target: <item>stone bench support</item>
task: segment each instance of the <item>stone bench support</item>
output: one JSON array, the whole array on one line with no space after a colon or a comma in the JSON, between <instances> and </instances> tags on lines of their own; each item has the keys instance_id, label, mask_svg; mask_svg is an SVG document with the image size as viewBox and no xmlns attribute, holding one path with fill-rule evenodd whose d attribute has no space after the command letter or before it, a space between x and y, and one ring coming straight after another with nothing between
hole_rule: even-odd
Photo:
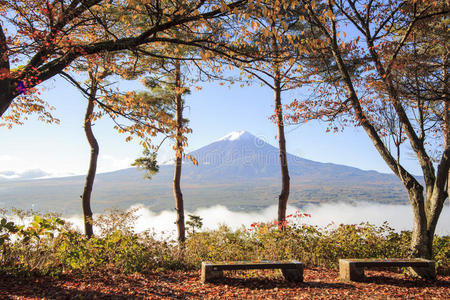
<instances>
[{"instance_id":1,"label":"stone bench support","mask_svg":"<svg viewBox=\"0 0 450 300\"><path fill-rule=\"evenodd\" d=\"M211 280L223 277L223 270L239 270L262 269L281 269L282 273L286 280L291 281L299 282L303 282L303 264L300 262L294 260L286 262L266 261L244 261L224 262L216 263L206 262L202 262L201 279L202 283L210 282Z\"/></svg>"},{"instance_id":2,"label":"stone bench support","mask_svg":"<svg viewBox=\"0 0 450 300\"><path fill-rule=\"evenodd\" d=\"M417 258L412 259L339 259L339 270L341 279L349 281L361 281L365 278L364 273L364 269L371 268L384 268L403 267L407 267L411 273L420 277L427 279L436 279L435 266L435 261Z\"/></svg>"}]
</instances>

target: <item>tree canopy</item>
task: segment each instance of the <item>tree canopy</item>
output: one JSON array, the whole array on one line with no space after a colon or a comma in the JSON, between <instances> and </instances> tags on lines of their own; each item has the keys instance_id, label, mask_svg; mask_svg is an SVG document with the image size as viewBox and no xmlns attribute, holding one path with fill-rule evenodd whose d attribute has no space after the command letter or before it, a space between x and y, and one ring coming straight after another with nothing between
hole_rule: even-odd
<instances>
[{"instance_id":1,"label":"tree canopy","mask_svg":"<svg viewBox=\"0 0 450 300\"><path fill-rule=\"evenodd\" d=\"M145 45L160 48L162 44L182 44L208 48L210 33L215 20L225 17L233 10L245 4L246 0L228 1L205 0L189 1L153 1L139 0L129 1L79 0L63 1L39 0L25 1L8 0L0 2L0 88L2 92L0 98L0 115L4 114L13 102L24 110L36 110L31 101L20 101L15 98L34 94L33 88L64 70L78 57L96 54L106 51L134 50L141 45ZM173 35L173 29L184 27L196 32L195 36L179 37ZM44 107L40 107L40 111L45 111ZM147 21L139 23L139 19Z\"/></svg>"}]
</instances>

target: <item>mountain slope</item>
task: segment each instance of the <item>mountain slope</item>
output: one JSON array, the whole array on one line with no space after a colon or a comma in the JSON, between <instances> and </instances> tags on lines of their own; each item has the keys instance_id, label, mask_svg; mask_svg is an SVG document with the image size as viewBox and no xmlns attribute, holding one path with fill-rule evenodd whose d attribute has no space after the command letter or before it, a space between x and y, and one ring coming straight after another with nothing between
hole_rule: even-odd
<instances>
[{"instance_id":1,"label":"mountain slope","mask_svg":"<svg viewBox=\"0 0 450 300\"><path fill-rule=\"evenodd\" d=\"M280 188L280 170L278 149L247 132L242 131L232 133L208 145L190 153L197 158L200 165L196 166L187 161L183 164L182 179L182 187L187 210L218 204L222 204L234 210L250 210L275 204ZM387 203L399 203L407 201L406 194L396 176L340 165L316 162L288 154L288 163L291 179L291 195L288 203L300 206L306 203L332 202L336 201L351 202L365 201ZM173 164L162 164L160 171L151 181L142 179L142 174L132 168L97 175L93 193L93 209L97 211L110 207L128 208L131 204L140 203L150 206L151 210L158 211L173 208L173 199L171 187L173 172ZM80 213L80 196L84 181L84 176L24 181L10 181L0 184L0 206L12 206L24 208L34 207L41 210L56 210L66 213Z\"/></svg>"}]
</instances>

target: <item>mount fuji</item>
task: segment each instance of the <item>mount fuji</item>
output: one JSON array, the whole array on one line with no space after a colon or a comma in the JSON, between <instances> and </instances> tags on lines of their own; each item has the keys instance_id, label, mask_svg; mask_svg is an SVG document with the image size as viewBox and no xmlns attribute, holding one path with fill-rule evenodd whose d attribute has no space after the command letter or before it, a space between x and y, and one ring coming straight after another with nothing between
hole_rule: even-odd
<instances>
[{"instance_id":1,"label":"mount fuji","mask_svg":"<svg viewBox=\"0 0 450 300\"><path fill-rule=\"evenodd\" d=\"M263 138L257 137L246 131L237 131L231 133L212 143L188 154L196 158L198 162L198 167L191 167L187 161L183 170L183 180L191 181L226 182L238 180L263 179L265 178L270 179L280 178L280 170L279 149L265 142ZM396 178L392 175L383 174L375 171L365 171L352 167L328 163L322 163L304 159L288 153L287 158L290 176L305 181L315 182L320 180L323 184L329 181L342 182L364 182L368 180L385 181L390 181Z\"/></svg>"},{"instance_id":2,"label":"mount fuji","mask_svg":"<svg viewBox=\"0 0 450 300\"><path fill-rule=\"evenodd\" d=\"M197 159L198 166L193 165L189 160L183 163L181 184L187 210L222 204L233 210L252 210L266 207L277 203L277 198L280 191L280 173L279 152L277 148L246 131L237 131L229 134L189 154ZM322 163L304 159L294 155L288 154L287 158L291 181L289 204L301 207L305 204L331 202L341 202L354 203L362 201L384 203L407 203L407 196L399 180L393 175L361 170L357 168L329 163ZM141 203L148 206L154 211L172 209L174 205L172 190L173 162L166 162L160 166L160 171L150 180L142 179L143 174L134 168L130 168L108 173L97 174L92 197L93 210L99 211L112 207L127 208L136 203ZM22 208L35 208L41 210L55 210L67 214L80 212L80 195L83 187L84 175L61 178L0 182L0 206L12 206Z\"/></svg>"}]
</instances>

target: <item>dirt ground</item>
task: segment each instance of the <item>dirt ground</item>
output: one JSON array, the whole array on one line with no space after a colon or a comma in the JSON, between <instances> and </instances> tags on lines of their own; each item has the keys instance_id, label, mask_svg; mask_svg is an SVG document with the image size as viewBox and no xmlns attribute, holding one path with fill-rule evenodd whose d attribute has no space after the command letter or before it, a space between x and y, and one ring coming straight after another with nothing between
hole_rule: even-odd
<instances>
[{"instance_id":1,"label":"dirt ground","mask_svg":"<svg viewBox=\"0 0 450 300\"><path fill-rule=\"evenodd\" d=\"M162 271L149 274L111 275L107 271L84 276L67 274L57 279L50 277L30 277L26 278L0 274L0 298L5 299L450 299L450 276L438 276L436 281L428 281L408 277L404 274L385 271L366 271L367 279L363 282L345 282L338 279L338 274L335 270L319 269L304 269L304 283L293 283L285 281L277 271L257 271L225 273L226 277L213 283L201 284L199 271L181 272Z\"/></svg>"}]
</instances>

